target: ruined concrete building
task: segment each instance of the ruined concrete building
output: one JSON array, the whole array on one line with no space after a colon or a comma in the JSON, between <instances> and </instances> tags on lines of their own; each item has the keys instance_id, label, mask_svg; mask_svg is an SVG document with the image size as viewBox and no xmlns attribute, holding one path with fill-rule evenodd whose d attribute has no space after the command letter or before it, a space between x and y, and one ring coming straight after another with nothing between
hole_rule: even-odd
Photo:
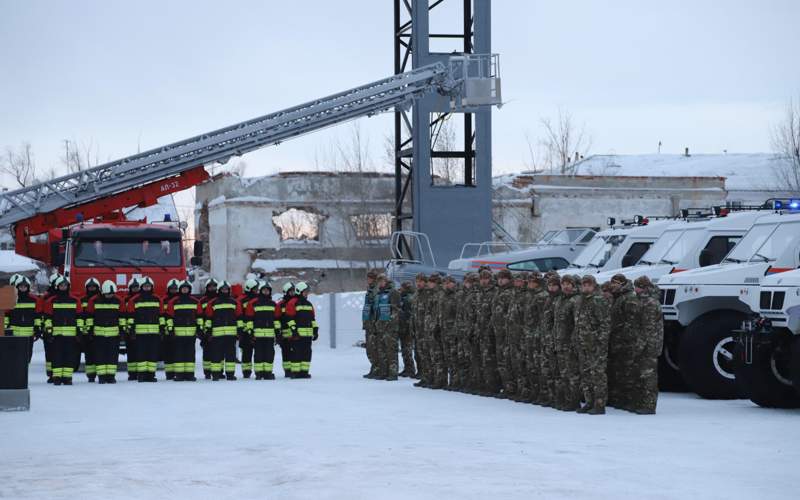
<instances>
[{"instance_id":1,"label":"ruined concrete building","mask_svg":"<svg viewBox=\"0 0 800 500\"><path fill-rule=\"evenodd\" d=\"M198 237L205 243L204 267L216 276L239 282L251 271L278 279L288 277L309 280L321 291L362 289L365 269L380 266L390 257L388 246L394 208L394 178L392 174L367 173L294 172L255 178L222 176L197 188ZM493 185L495 238L533 242L546 231L571 226L605 227L607 218L630 219L635 215L652 216L675 216L684 208L706 208L731 202L760 205L768 197L788 195L765 184L772 173L771 155L699 155L688 158L667 155L590 157L583 161L577 175L547 175L539 173L522 173L495 177Z\"/></svg>"}]
</instances>

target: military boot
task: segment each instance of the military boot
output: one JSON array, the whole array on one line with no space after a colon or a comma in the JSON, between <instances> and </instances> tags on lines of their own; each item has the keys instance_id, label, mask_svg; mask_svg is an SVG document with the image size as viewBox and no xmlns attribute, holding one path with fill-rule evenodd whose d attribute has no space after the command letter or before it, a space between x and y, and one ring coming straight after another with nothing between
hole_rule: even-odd
<instances>
[{"instance_id":1,"label":"military boot","mask_svg":"<svg viewBox=\"0 0 800 500\"><path fill-rule=\"evenodd\" d=\"M576 412L581 414L588 413L594 406L594 402L590 401L576 411Z\"/></svg>"}]
</instances>

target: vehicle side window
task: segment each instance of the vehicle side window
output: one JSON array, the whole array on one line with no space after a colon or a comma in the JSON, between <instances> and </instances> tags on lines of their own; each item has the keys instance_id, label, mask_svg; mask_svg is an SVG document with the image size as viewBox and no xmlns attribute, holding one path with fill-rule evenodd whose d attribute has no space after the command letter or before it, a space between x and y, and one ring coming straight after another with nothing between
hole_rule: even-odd
<instances>
[{"instance_id":1,"label":"vehicle side window","mask_svg":"<svg viewBox=\"0 0 800 500\"><path fill-rule=\"evenodd\" d=\"M637 242L632 244L623 259L632 262L631 266L632 265L636 265L643 256L652 245L652 242Z\"/></svg>"},{"instance_id":2,"label":"vehicle side window","mask_svg":"<svg viewBox=\"0 0 800 500\"><path fill-rule=\"evenodd\" d=\"M732 249L741 238L738 236L716 236L711 238L701 253L700 259L701 257L700 266L703 267L719 264Z\"/></svg>"},{"instance_id":3,"label":"vehicle side window","mask_svg":"<svg viewBox=\"0 0 800 500\"><path fill-rule=\"evenodd\" d=\"M507 266L509 270L516 271L541 271L536 265L535 261L531 260L532 261L523 261L510 264Z\"/></svg>"}]
</instances>

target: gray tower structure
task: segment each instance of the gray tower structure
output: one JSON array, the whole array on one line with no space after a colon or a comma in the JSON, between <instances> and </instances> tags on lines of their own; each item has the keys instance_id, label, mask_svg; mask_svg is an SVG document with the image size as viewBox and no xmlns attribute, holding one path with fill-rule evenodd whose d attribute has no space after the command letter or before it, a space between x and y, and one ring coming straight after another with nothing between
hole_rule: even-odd
<instances>
[{"instance_id":1,"label":"gray tower structure","mask_svg":"<svg viewBox=\"0 0 800 500\"><path fill-rule=\"evenodd\" d=\"M434 93L416 101L410 112L398 109L395 114L395 152L396 194L395 231L410 230L428 234L437 263L441 265L458 257L463 243L489 241L492 236L492 124L492 105L475 105L455 106L447 97ZM445 64L455 55L464 55L468 72L495 78L496 90L499 97L499 79L496 57L480 58L470 55L491 54L491 0L394 0L394 42L395 74L416 68L438 62ZM444 8L451 12L459 9L462 16L455 32L432 32L431 17ZM450 52L432 52L432 46L447 45ZM404 202L409 198L413 213L408 213ZM408 258L414 258L407 246ZM409 228L408 220L413 220L413 226Z\"/></svg>"}]
</instances>

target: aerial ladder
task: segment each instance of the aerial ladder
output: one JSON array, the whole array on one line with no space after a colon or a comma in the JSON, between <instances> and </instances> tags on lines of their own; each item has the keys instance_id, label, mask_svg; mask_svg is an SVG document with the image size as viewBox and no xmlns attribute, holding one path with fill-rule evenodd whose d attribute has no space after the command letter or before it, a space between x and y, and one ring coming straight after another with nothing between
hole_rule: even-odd
<instances>
[{"instance_id":1,"label":"aerial ladder","mask_svg":"<svg viewBox=\"0 0 800 500\"><path fill-rule=\"evenodd\" d=\"M210 178L204 168L215 163L223 164L235 157L343 122L392 110L408 108L416 100L434 91L449 98L452 110L461 112L501 103L497 54L461 54L450 57L447 63L438 62L293 107L94 167L13 191L0 193L0 226L13 226L17 253L54 265L60 264L54 242L61 234L62 246L70 239L68 228L93 220L110 223L112 233L114 224L125 225L122 209L134 206L146 207L155 204L159 198L200 184ZM122 264L112 269L112 274L120 275ZM147 266L133 265L140 275ZM96 268L91 271L97 276L100 271Z\"/></svg>"}]
</instances>

